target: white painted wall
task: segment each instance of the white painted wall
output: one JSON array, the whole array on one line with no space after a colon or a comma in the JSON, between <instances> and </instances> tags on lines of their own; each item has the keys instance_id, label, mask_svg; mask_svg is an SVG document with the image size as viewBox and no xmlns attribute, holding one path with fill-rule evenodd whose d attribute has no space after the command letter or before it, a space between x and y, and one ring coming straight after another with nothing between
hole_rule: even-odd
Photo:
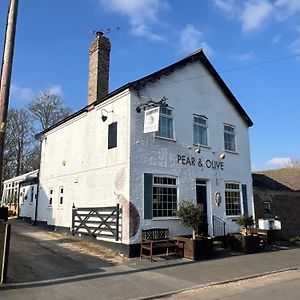
<instances>
[{"instance_id":1,"label":"white painted wall","mask_svg":"<svg viewBox=\"0 0 300 300\"><path fill-rule=\"evenodd\" d=\"M174 108L174 131L176 142L155 138L153 133L143 134L143 113L139 114L135 110L138 104L146 102L144 98L140 98L134 91L130 92L127 90L79 116L46 133L42 143L38 219L52 225L70 227L73 202L78 207L88 207L111 206L120 203L123 209L123 229L121 243L140 243L140 232L129 239L129 202L136 207L140 218L139 229L151 227L169 227L171 235L189 233L191 229L183 228L178 219L152 220L144 220L144 173L168 175L176 176L178 180L178 200L196 200L196 178L208 179L208 211L211 234L211 215L215 215L226 221L227 232L237 231L239 227L233 222L231 217L225 216L225 197L224 190L226 181L234 181L247 185L249 214L253 214L251 173L248 132L248 126L205 69L197 62L176 71L145 87L140 91L140 95L159 100L164 96L168 98L168 105ZM178 164L176 155L184 155L196 158L218 160L221 151L224 147L223 134L224 123L233 124L236 129L236 137L237 153L226 153L223 170L218 170ZM193 144L193 114L202 114L208 116L209 138L209 148L203 148L199 155L187 147ZM118 147L107 150L108 124L118 121ZM218 191L222 196L222 204L217 208L212 195ZM114 111L109 114L106 122L101 121L101 112L103 108ZM59 187L64 187L63 206L59 205ZM49 189L53 189L53 204L49 206Z\"/></svg>"},{"instance_id":2,"label":"white painted wall","mask_svg":"<svg viewBox=\"0 0 300 300\"><path fill-rule=\"evenodd\" d=\"M130 126L129 111L129 91L124 92L87 112L46 133L43 139L40 172L40 183L38 213L38 220L45 221L49 224L58 226L71 227L72 205L76 207L91 207L114 206L119 202L123 207L127 204L125 199L129 200L129 130ZM113 122L118 122L118 147L107 150L108 136L108 125ZM126 233L128 221L123 217L123 242L126 242ZM63 200L63 205L59 205L59 187L64 187ZM104 123L101 118L103 109L114 112L107 114L107 119ZM53 202L51 207L49 204L49 189L53 189Z\"/></svg>"},{"instance_id":3,"label":"white painted wall","mask_svg":"<svg viewBox=\"0 0 300 300\"><path fill-rule=\"evenodd\" d=\"M33 185L28 185L20 187L19 203L20 207L19 216L22 217L28 217L32 219L33 221L35 218L35 210L36 200L37 188L37 184L31 184Z\"/></svg>"},{"instance_id":4,"label":"white painted wall","mask_svg":"<svg viewBox=\"0 0 300 300\"><path fill-rule=\"evenodd\" d=\"M178 200L196 200L196 178L208 179L208 200L209 230L212 234L211 219L212 213L226 221L226 232L238 231L239 227L233 222L231 217L225 215L225 181L235 181L247 185L249 214L253 214L252 195L252 183L248 131L248 126L234 107L224 95L210 75L200 63L194 63L172 73L168 76L164 76L159 80L146 86L139 94L150 98L160 100L163 96L167 97L169 106L174 108L174 132L176 141L172 141L156 138L153 133L143 134L143 127L144 113L138 114L135 110L139 103L145 103L145 98L141 98L136 94L132 96L131 119L130 184L130 198L137 208L140 214L141 220L140 228L157 227L170 227L170 234L183 234L191 231L190 229L184 228L177 219L153 220L143 220L143 195L144 173L171 175L178 177ZM183 165L177 163L177 155L184 155L203 159L219 160L220 151L224 148L224 139L223 134L224 122L234 125L236 129L236 139L237 153L226 152L226 157L223 161L225 170L216 170L194 166ZM187 148L193 144L193 114L199 114L207 116L207 121L209 133L209 148L202 147L202 152L198 154ZM213 196L216 191L222 194L222 203L218 208L215 204ZM131 239L131 243L140 242L140 235L138 234Z\"/></svg>"}]
</instances>

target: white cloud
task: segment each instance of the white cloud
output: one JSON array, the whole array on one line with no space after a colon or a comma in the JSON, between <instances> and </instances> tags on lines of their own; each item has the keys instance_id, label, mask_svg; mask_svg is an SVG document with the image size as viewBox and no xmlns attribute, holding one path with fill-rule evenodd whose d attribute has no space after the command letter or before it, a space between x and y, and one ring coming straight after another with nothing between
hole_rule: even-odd
<instances>
[{"instance_id":1,"label":"white cloud","mask_svg":"<svg viewBox=\"0 0 300 300\"><path fill-rule=\"evenodd\" d=\"M52 86L47 89L49 92L58 96L63 96L63 94L62 87L59 85L55 85L53 86Z\"/></svg>"},{"instance_id":2,"label":"white cloud","mask_svg":"<svg viewBox=\"0 0 300 300\"><path fill-rule=\"evenodd\" d=\"M279 22L284 21L300 13L300 0L246 0L242 1L238 0L214 0L214 6L218 9L223 12L225 17L233 18L240 21L242 26L243 31L247 32L260 29L263 24L269 19Z\"/></svg>"},{"instance_id":3,"label":"white cloud","mask_svg":"<svg viewBox=\"0 0 300 300\"><path fill-rule=\"evenodd\" d=\"M24 102L29 101L33 99L35 95L35 92L30 88L25 87L21 87L15 84L12 84L11 87L10 92L10 96L18 101Z\"/></svg>"},{"instance_id":4,"label":"white cloud","mask_svg":"<svg viewBox=\"0 0 300 300\"><path fill-rule=\"evenodd\" d=\"M153 41L161 41L164 39L162 37L152 32L151 31L151 25L160 23L158 16L161 11L171 8L166 0L108 0L100 0L100 2L107 10L118 13L125 16L129 18L129 21L131 25L131 30L134 35L144 37L149 39Z\"/></svg>"},{"instance_id":5,"label":"white cloud","mask_svg":"<svg viewBox=\"0 0 300 300\"><path fill-rule=\"evenodd\" d=\"M269 160L265 163L267 166L282 167L290 167L292 165L292 161L290 157L275 157Z\"/></svg>"},{"instance_id":6,"label":"white cloud","mask_svg":"<svg viewBox=\"0 0 300 300\"><path fill-rule=\"evenodd\" d=\"M191 24L187 24L184 29L180 32L180 50L182 53L189 54L199 49L200 48L202 48L206 54L210 55L214 54L211 48L203 39L203 33L198 30Z\"/></svg>"},{"instance_id":7,"label":"white cloud","mask_svg":"<svg viewBox=\"0 0 300 300\"><path fill-rule=\"evenodd\" d=\"M22 103L26 103L33 100L42 90L36 91L31 88L26 87L22 87L18 85L14 84L11 85L10 94L10 98L12 99L13 103L17 103L21 104ZM59 85L53 85L43 90L46 90L58 96L63 96L63 91L61 86Z\"/></svg>"},{"instance_id":8,"label":"white cloud","mask_svg":"<svg viewBox=\"0 0 300 300\"><path fill-rule=\"evenodd\" d=\"M250 51L251 52L236 54L231 56L231 58L239 61L244 61L251 60L255 58L255 56L254 52Z\"/></svg>"},{"instance_id":9,"label":"white cloud","mask_svg":"<svg viewBox=\"0 0 300 300\"><path fill-rule=\"evenodd\" d=\"M242 14L240 18L242 22L242 29L245 31L249 31L257 29L259 29L264 21L270 16L273 10L273 6L267 1L259 0L256 0L252 1L246 2Z\"/></svg>"},{"instance_id":10,"label":"white cloud","mask_svg":"<svg viewBox=\"0 0 300 300\"><path fill-rule=\"evenodd\" d=\"M236 12L237 6L235 2L235 0L214 0L214 6L218 8L224 12L230 15L230 16Z\"/></svg>"},{"instance_id":11,"label":"white cloud","mask_svg":"<svg viewBox=\"0 0 300 300\"><path fill-rule=\"evenodd\" d=\"M300 11L300 1L298 0L278 0L275 2L275 6L277 9L277 16L278 20L282 21L294 15L298 12Z\"/></svg>"},{"instance_id":12,"label":"white cloud","mask_svg":"<svg viewBox=\"0 0 300 300\"><path fill-rule=\"evenodd\" d=\"M300 54L300 38L298 38L298 39L291 43L288 47L294 54Z\"/></svg>"}]
</instances>

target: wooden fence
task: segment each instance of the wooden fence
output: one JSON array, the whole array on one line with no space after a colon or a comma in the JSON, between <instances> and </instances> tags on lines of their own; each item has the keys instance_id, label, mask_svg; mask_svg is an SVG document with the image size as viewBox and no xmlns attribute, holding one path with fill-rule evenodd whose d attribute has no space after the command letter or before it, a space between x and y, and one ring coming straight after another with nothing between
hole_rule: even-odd
<instances>
[{"instance_id":1,"label":"wooden fence","mask_svg":"<svg viewBox=\"0 0 300 300\"><path fill-rule=\"evenodd\" d=\"M88 235L94 237L114 238L117 242L119 238L121 209L118 203L115 207L102 207L90 208L92 207L84 208L77 208L73 206L72 211L72 235L81 234Z\"/></svg>"},{"instance_id":2,"label":"wooden fence","mask_svg":"<svg viewBox=\"0 0 300 300\"><path fill-rule=\"evenodd\" d=\"M0 284L4 283L6 282L7 272L8 261L9 249L10 239L11 225L6 223L2 221L0 221Z\"/></svg>"}]
</instances>

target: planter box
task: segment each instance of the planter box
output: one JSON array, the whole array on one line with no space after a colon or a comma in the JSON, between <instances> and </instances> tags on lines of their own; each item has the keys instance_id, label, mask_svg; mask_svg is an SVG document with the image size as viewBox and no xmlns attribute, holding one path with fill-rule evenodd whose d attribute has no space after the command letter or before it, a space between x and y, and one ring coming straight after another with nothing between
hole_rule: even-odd
<instances>
[{"instance_id":1,"label":"planter box","mask_svg":"<svg viewBox=\"0 0 300 300\"><path fill-rule=\"evenodd\" d=\"M260 252L261 250L260 242L260 238L258 235L246 236L239 234L230 234L229 243L229 247L233 250L246 253L253 253Z\"/></svg>"},{"instance_id":2,"label":"planter box","mask_svg":"<svg viewBox=\"0 0 300 300\"><path fill-rule=\"evenodd\" d=\"M211 257L213 253L213 240L210 238L204 238L206 239L201 238L194 240L189 237L183 236L178 236L176 240L180 241L180 245L182 245L183 255L186 258L193 260L197 260Z\"/></svg>"}]
</instances>

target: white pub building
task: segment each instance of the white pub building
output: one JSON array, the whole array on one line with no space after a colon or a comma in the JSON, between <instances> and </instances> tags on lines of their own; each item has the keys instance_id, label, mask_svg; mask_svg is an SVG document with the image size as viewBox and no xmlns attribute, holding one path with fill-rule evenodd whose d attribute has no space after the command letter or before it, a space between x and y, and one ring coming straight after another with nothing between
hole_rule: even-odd
<instances>
[{"instance_id":1,"label":"white pub building","mask_svg":"<svg viewBox=\"0 0 300 300\"><path fill-rule=\"evenodd\" d=\"M242 213L253 215L253 202L248 130L253 123L242 107L201 50L152 74L125 85L108 94L110 44L107 38L98 33L90 48L90 63L88 101L87 106L40 134L42 143L37 208L37 220L56 227L72 228L72 206L79 208L115 206L119 204L122 210L119 236L117 241L108 237L102 239L115 243L131 256L136 254L141 237L141 229L156 228L169 228L171 235L190 233L190 229L182 226L176 215L176 211L181 201L186 200L202 203L207 214L208 234L214 236L214 220L224 221L226 233L239 231L239 226L232 220Z\"/></svg>"}]
</instances>

